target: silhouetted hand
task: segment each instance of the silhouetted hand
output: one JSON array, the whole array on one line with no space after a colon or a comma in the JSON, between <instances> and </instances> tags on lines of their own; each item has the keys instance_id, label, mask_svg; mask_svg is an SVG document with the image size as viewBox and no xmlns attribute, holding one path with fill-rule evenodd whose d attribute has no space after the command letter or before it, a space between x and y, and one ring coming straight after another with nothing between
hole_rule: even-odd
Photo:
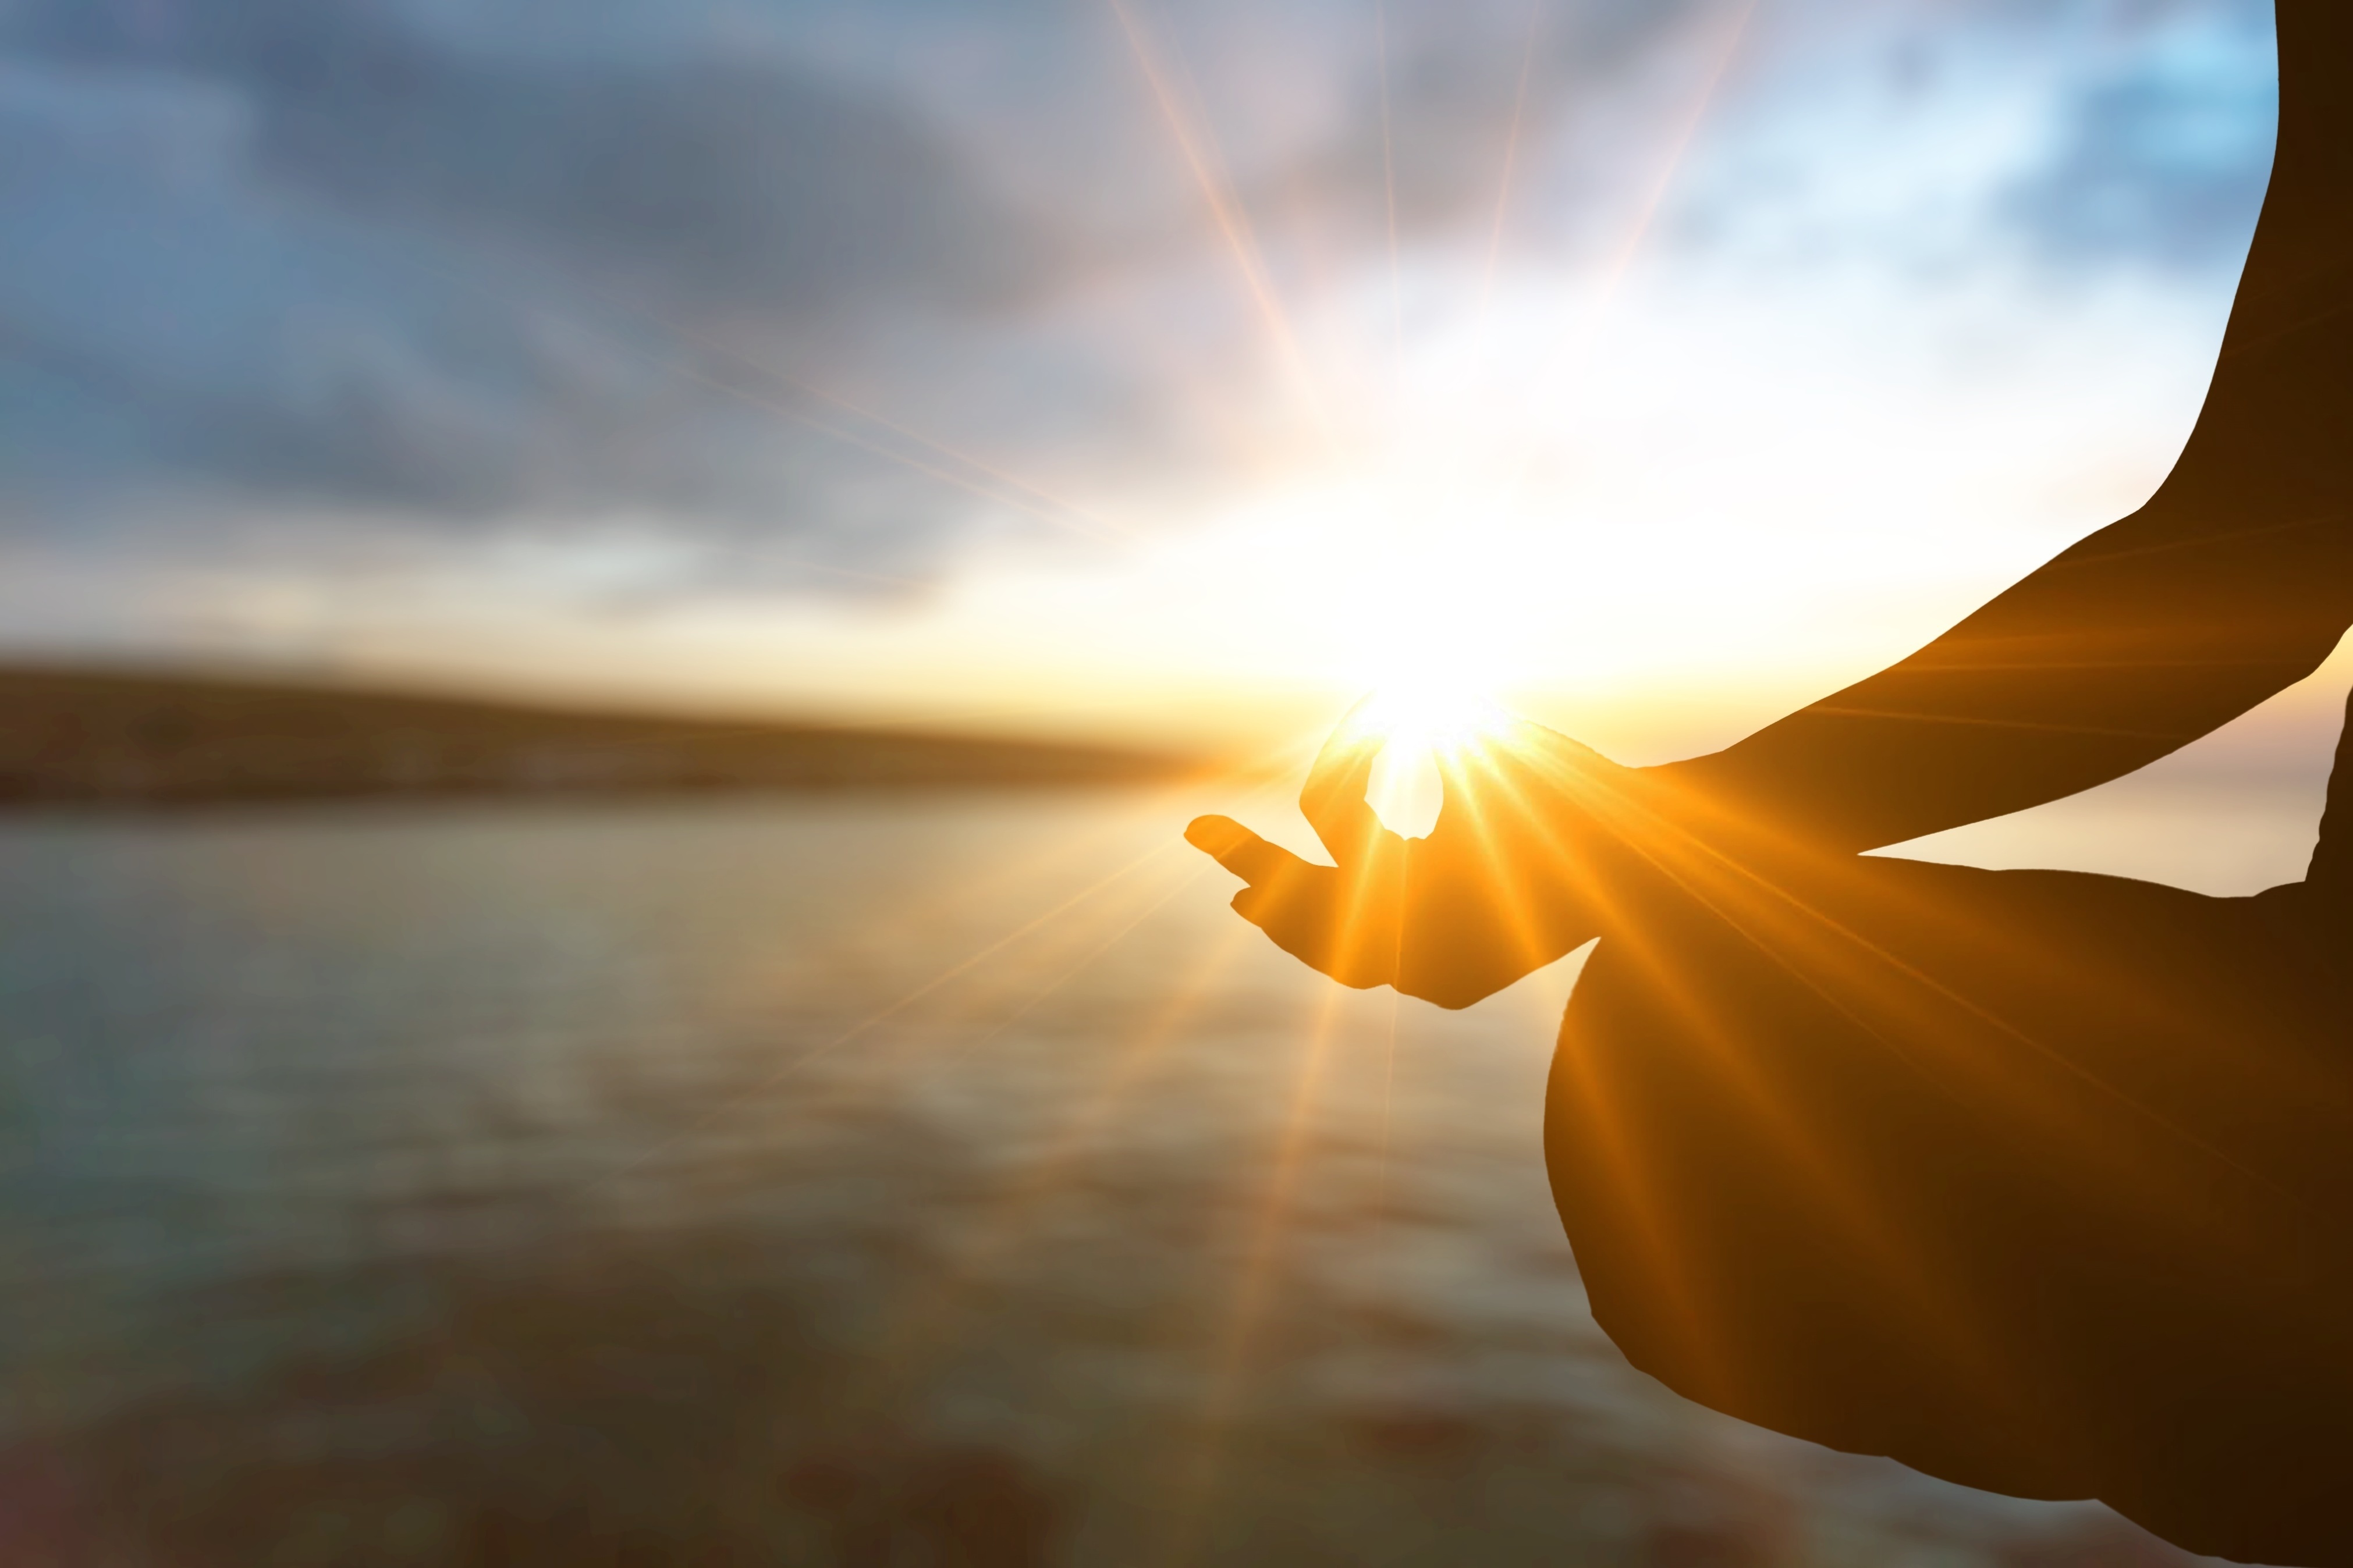
<instances>
[{"instance_id":1,"label":"silhouetted hand","mask_svg":"<svg viewBox=\"0 0 2353 1568\"><path fill-rule=\"evenodd\" d=\"M1605 867L1620 863L1632 819L1643 811L1633 773L1563 735L1523 721L1504 721L1438 753L1446 799L1429 836L1407 840L1383 826L1366 798L1371 770L1388 737L1380 727L1353 714L1325 743L1303 790L1300 807L1335 864L1324 867L1303 859L1225 816L1201 816L1187 827L1186 838L1249 883L1232 906L1285 950L1342 984L1364 989L1384 984L1449 1008L1465 1007L1573 950L1595 935Z\"/></svg>"}]
</instances>

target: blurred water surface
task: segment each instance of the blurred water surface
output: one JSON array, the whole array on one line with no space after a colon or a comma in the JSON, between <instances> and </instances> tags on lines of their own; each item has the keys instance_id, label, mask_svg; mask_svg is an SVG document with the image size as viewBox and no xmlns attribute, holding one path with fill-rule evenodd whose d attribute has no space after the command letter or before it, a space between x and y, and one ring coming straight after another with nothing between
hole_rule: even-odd
<instances>
[{"instance_id":1,"label":"blurred water surface","mask_svg":"<svg viewBox=\"0 0 2353 1568\"><path fill-rule=\"evenodd\" d=\"M1198 799L1112 793L322 809L143 818L21 816L0 826L0 1560L171 1564L356 1563L2113 1564L2178 1561L2096 1507L2005 1502L1753 1431L1686 1405L1628 1367L1589 1321L1540 1166L1540 1089L1575 958L1462 1015L1323 984L1226 912L1227 880L1176 839ZM2310 840L2311 793L2249 788L2125 796L1949 837L1937 854L2017 864L2072 843L2096 860L2227 893L2295 876Z\"/></svg>"}]
</instances>

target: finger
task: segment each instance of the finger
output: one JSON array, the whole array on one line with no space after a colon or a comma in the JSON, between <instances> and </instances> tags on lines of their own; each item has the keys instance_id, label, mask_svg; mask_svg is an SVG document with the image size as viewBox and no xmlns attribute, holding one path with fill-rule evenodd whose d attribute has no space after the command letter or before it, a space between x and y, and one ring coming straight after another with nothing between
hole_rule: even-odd
<instances>
[{"instance_id":1,"label":"finger","mask_svg":"<svg viewBox=\"0 0 2353 1568\"><path fill-rule=\"evenodd\" d=\"M1365 857L1386 831L1366 798L1372 770L1388 739L1386 730L1365 721L1366 704L1358 704L1334 731L1314 763L1300 796L1300 809L1335 859L1345 865Z\"/></svg>"},{"instance_id":2,"label":"finger","mask_svg":"<svg viewBox=\"0 0 2353 1568\"><path fill-rule=\"evenodd\" d=\"M1354 705L1335 726L1317 752L1303 791L1303 805L1312 796L1344 790L1350 773L1367 772L1390 738L1392 725L1384 720L1374 698L1369 696Z\"/></svg>"},{"instance_id":3,"label":"finger","mask_svg":"<svg viewBox=\"0 0 2353 1568\"><path fill-rule=\"evenodd\" d=\"M1476 730L1466 737L1434 752L1440 790L1440 824L1460 824L1465 815L1491 806L1497 794L1515 774L1526 772L1532 761L1553 741L1575 748L1576 743L1541 726L1496 708L1483 715Z\"/></svg>"},{"instance_id":4,"label":"finger","mask_svg":"<svg viewBox=\"0 0 2353 1568\"><path fill-rule=\"evenodd\" d=\"M1507 757L1525 765L1583 773L1605 773L1618 766L1601 753L1563 733L1518 716L1511 716L1488 731L1493 744Z\"/></svg>"},{"instance_id":5,"label":"finger","mask_svg":"<svg viewBox=\"0 0 2353 1568\"><path fill-rule=\"evenodd\" d=\"M1579 743L1525 719L1500 713L1469 742L1449 749L1439 757L1441 805L1431 835L1454 839L1470 831L1487 837L1507 830L1536 803L1549 798L1563 786L1575 787L1584 774L1588 759L1601 760Z\"/></svg>"},{"instance_id":6,"label":"finger","mask_svg":"<svg viewBox=\"0 0 2353 1568\"><path fill-rule=\"evenodd\" d=\"M1285 951L1330 977L1352 987L1366 988L1390 983L1396 972L1398 950L1394 904L1362 910L1345 894L1338 868L1305 865L1302 875L1241 889L1231 901L1233 909Z\"/></svg>"},{"instance_id":7,"label":"finger","mask_svg":"<svg viewBox=\"0 0 2353 1568\"><path fill-rule=\"evenodd\" d=\"M1525 720L1511 718L1490 727L1475 742L1441 760L1442 805L1431 836L1456 852L1475 842L1487 856L1519 854L1531 847L1557 846L1575 825L1620 821L1617 814L1630 802L1623 784L1631 774L1602 754L1562 734Z\"/></svg>"},{"instance_id":8,"label":"finger","mask_svg":"<svg viewBox=\"0 0 2353 1568\"><path fill-rule=\"evenodd\" d=\"M1538 795L1561 795L1585 802L1605 801L1626 771L1600 753L1567 736L1527 721L1514 719L1484 736L1473 757L1479 773L1501 784L1510 782ZM1470 782L1474 790L1481 782L1475 775Z\"/></svg>"},{"instance_id":9,"label":"finger","mask_svg":"<svg viewBox=\"0 0 2353 1568\"><path fill-rule=\"evenodd\" d=\"M1312 864L1265 839L1232 819L1220 816L1204 816L1194 820L1184 832L1187 842L1210 855L1220 866L1240 877L1253 888L1277 881L1297 871L1313 868Z\"/></svg>"}]
</instances>

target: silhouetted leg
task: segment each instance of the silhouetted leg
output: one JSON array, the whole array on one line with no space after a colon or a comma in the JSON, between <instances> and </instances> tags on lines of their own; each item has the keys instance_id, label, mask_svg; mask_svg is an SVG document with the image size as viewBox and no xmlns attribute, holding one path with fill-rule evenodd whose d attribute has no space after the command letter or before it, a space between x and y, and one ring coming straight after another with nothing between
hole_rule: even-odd
<instances>
[{"instance_id":1,"label":"silhouetted leg","mask_svg":"<svg viewBox=\"0 0 2353 1568\"><path fill-rule=\"evenodd\" d=\"M2344 765L2312 879L2250 899L2212 899L2126 879L1862 858L1789 859L1757 879L1728 872L1631 896L1578 984L1553 1073L1546 1142L1556 1195L1600 1321L1636 1364L1693 1398L1777 1429L2020 1496L2097 1496L2192 1550L2268 1563L2353 1563L2353 764Z\"/></svg>"}]
</instances>

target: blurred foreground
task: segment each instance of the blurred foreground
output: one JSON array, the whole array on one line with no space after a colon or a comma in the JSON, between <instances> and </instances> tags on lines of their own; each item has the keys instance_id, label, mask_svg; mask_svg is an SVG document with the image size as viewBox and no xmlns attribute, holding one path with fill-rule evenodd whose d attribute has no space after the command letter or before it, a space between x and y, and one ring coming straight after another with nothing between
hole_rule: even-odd
<instances>
[{"instance_id":1,"label":"blurred foreground","mask_svg":"<svg viewBox=\"0 0 2353 1568\"><path fill-rule=\"evenodd\" d=\"M1537 1118L1552 1031L1576 959L1461 1016L1331 987L1254 938L1175 828L1212 800L1129 793L358 807L109 821L17 816L0 833L0 1563L211 1568L310 1564L1389 1564L2121 1568L2186 1561L2094 1506L2011 1503L1754 1431L1682 1403L1626 1366L1589 1321L1540 1169ZM2298 804L2255 794L2154 798L2110 810L2116 844L2216 891L2300 862Z\"/></svg>"}]
</instances>

